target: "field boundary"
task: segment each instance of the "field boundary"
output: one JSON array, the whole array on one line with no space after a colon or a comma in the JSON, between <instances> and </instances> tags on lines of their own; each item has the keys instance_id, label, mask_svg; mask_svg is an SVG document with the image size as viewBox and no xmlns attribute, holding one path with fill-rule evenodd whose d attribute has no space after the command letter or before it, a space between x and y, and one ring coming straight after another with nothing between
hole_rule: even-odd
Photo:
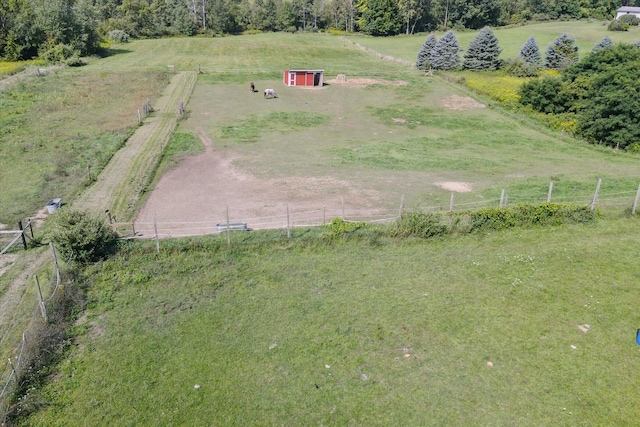
<instances>
[{"instance_id":1,"label":"field boundary","mask_svg":"<svg viewBox=\"0 0 640 427\"><path fill-rule=\"evenodd\" d=\"M354 209L346 206L344 197L341 202L342 207L328 209L324 207L308 210L291 209L295 202L284 205L280 214L265 216L257 216L248 212L234 210L232 206L226 205L226 212L216 217L202 218L180 221L158 221L154 212L154 221L109 222L126 239L148 239L171 238L216 234L228 230L262 230L285 229L322 226L328 224L335 218L339 218L346 222L387 223L397 220L406 209L405 198L403 194L397 208L378 208ZM553 182L550 182L546 197L523 197L511 196L503 189L499 197L474 202L456 203L453 191L448 205L419 206L414 209L425 212L438 213L472 211L487 208L505 208L520 203L537 204L547 202L586 205L593 210L597 207L628 209L635 216L640 199L640 184L637 190L600 195L601 178L594 186L595 191L591 194L584 194L572 196L553 196Z\"/></svg>"},{"instance_id":2,"label":"field boundary","mask_svg":"<svg viewBox=\"0 0 640 427\"><path fill-rule=\"evenodd\" d=\"M97 178L96 182L90 187L75 201L74 205L83 210L102 212L108 209L122 219L132 217L144 189L150 181L173 131L181 117L179 108L187 102L195 86L197 79L197 73L184 71L174 75L164 94L156 103L150 115L142 121L142 124L127 141L124 147L117 152Z\"/></svg>"}]
</instances>

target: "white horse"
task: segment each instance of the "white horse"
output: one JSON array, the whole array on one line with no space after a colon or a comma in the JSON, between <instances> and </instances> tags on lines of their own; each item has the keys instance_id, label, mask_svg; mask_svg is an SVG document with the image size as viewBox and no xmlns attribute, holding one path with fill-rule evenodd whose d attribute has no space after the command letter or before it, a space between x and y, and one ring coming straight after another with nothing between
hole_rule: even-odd
<instances>
[{"instance_id":1,"label":"white horse","mask_svg":"<svg viewBox=\"0 0 640 427\"><path fill-rule=\"evenodd\" d=\"M264 98L277 98L277 95L274 89L271 89L269 88L264 90Z\"/></svg>"}]
</instances>

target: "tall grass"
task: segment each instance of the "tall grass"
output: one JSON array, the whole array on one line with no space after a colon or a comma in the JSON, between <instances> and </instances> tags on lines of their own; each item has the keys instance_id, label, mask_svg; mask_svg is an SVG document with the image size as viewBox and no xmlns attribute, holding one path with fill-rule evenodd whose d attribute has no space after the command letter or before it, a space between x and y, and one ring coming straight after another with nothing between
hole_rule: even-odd
<instances>
[{"instance_id":1,"label":"tall grass","mask_svg":"<svg viewBox=\"0 0 640 427\"><path fill-rule=\"evenodd\" d=\"M26 80L12 86L0 93L0 157L2 164L0 171L0 222L7 223L32 215L41 210L50 198L61 196L66 203L74 198L89 182L89 172L94 178L113 154L123 143L137 123L136 112L148 98L153 98L166 82L163 74L141 74L124 72L96 74L61 71L56 74Z\"/></svg>"}]
</instances>

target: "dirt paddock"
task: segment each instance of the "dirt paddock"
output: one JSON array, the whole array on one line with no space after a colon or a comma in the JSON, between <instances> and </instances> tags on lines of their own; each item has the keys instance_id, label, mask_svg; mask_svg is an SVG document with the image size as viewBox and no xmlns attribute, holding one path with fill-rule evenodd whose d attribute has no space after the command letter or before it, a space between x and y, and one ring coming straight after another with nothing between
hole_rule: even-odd
<instances>
[{"instance_id":1,"label":"dirt paddock","mask_svg":"<svg viewBox=\"0 0 640 427\"><path fill-rule=\"evenodd\" d=\"M328 176L302 178L298 177L265 179L253 175L234 166L235 157L225 150L214 149L211 139L203 132L199 132L199 137L206 148L204 153L183 159L177 166L163 175L135 219L141 234L149 234L155 212L158 224L167 224L165 230L170 235L206 234L215 231L215 224L225 222L227 206L231 222L247 222L250 229L286 227L287 201L296 201L289 206L291 224L319 223L325 219L330 220L344 212L348 215L363 216L373 216L385 214L384 210L380 210L376 191L361 191L351 183Z\"/></svg>"}]
</instances>

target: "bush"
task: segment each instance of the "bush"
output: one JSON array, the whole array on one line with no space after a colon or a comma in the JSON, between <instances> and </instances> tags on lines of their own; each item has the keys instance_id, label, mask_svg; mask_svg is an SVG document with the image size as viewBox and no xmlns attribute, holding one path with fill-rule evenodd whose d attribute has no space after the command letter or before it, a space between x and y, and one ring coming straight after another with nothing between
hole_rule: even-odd
<instances>
[{"instance_id":1,"label":"bush","mask_svg":"<svg viewBox=\"0 0 640 427\"><path fill-rule=\"evenodd\" d=\"M592 211L588 205L559 204L555 203L527 204L523 203L511 208L486 208L464 214L462 215L468 215L471 231L490 230L498 230L515 227L544 226L553 225L557 226L567 223L585 223L595 220L598 215L597 211Z\"/></svg>"},{"instance_id":2,"label":"bush","mask_svg":"<svg viewBox=\"0 0 640 427\"><path fill-rule=\"evenodd\" d=\"M551 113L556 114L563 113L569 110L571 100L567 93L563 90L563 84L560 78L548 77L550 78L538 78L525 83L519 88L520 99L520 103L524 105L531 105L534 110L544 113Z\"/></svg>"},{"instance_id":3,"label":"bush","mask_svg":"<svg viewBox=\"0 0 640 427\"><path fill-rule=\"evenodd\" d=\"M108 38L116 42L121 43L128 43L130 38L129 34L121 30L113 30L108 33Z\"/></svg>"},{"instance_id":4,"label":"bush","mask_svg":"<svg viewBox=\"0 0 640 427\"><path fill-rule=\"evenodd\" d=\"M629 25L626 23L619 20L613 20L608 26L608 30L611 31L628 31Z\"/></svg>"},{"instance_id":5,"label":"bush","mask_svg":"<svg viewBox=\"0 0 640 427\"><path fill-rule=\"evenodd\" d=\"M78 67L86 65L86 63L76 54L75 54L66 60L65 59L65 64L71 67Z\"/></svg>"},{"instance_id":6,"label":"bush","mask_svg":"<svg viewBox=\"0 0 640 427\"><path fill-rule=\"evenodd\" d=\"M52 42L46 45L43 50L39 53L40 58L50 63L59 63L64 62L68 59L72 57L75 53L71 46L63 44L55 44Z\"/></svg>"},{"instance_id":7,"label":"bush","mask_svg":"<svg viewBox=\"0 0 640 427\"><path fill-rule=\"evenodd\" d=\"M367 224L363 222L345 222L343 219L335 217L328 226L330 230L330 238L334 239L345 236L348 233L353 232L362 228L366 228Z\"/></svg>"},{"instance_id":8,"label":"bush","mask_svg":"<svg viewBox=\"0 0 640 427\"><path fill-rule=\"evenodd\" d=\"M534 77L538 75L541 69L541 66L535 63L526 62L522 57L518 57L513 59L507 59L506 63L503 67L508 74L517 77Z\"/></svg>"},{"instance_id":9,"label":"bush","mask_svg":"<svg viewBox=\"0 0 640 427\"><path fill-rule=\"evenodd\" d=\"M114 253L117 245L117 234L106 222L103 218L88 213L67 208L63 208L55 213L50 238L63 257L71 259L74 263L82 265L101 260Z\"/></svg>"},{"instance_id":10,"label":"bush","mask_svg":"<svg viewBox=\"0 0 640 427\"><path fill-rule=\"evenodd\" d=\"M636 15L632 14L622 15L618 20L621 22L625 23L629 26L637 26L640 24L640 20Z\"/></svg>"},{"instance_id":11,"label":"bush","mask_svg":"<svg viewBox=\"0 0 640 427\"><path fill-rule=\"evenodd\" d=\"M389 234L393 237L412 237L427 238L445 234L447 230L446 225L441 222L441 217L435 214L418 211L402 212L400 218L390 225Z\"/></svg>"}]
</instances>

